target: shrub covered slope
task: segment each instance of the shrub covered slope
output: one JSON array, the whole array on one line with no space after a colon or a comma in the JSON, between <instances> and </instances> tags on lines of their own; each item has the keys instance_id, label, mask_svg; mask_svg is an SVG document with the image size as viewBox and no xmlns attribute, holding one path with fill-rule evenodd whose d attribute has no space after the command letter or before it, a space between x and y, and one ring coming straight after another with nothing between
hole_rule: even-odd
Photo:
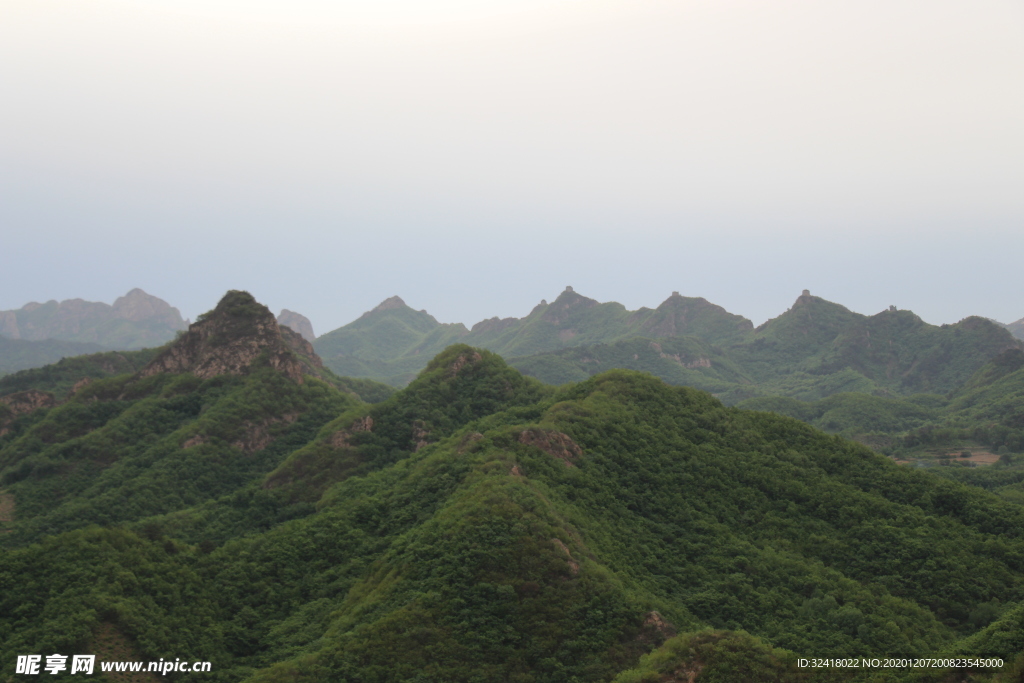
<instances>
[{"instance_id":1,"label":"shrub covered slope","mask_svg":"<svg viewBox=\"0 0 1024 683\"><path fill-rule=\"evenodd\" d=\"M0 442L5 527L0 546L0 678L11 676L17 653L130 652L140 660L171 656L214 663L194 681L490 681L813 680L794 664L797 657L965 654L999 656L1010 662L1023 647L1018 630L1024 578L1024 507L972 486L901 467L866 448L782 415L729 408L708 394L628 370L609 371L556 390L522 375L493 353L459 344L443 351L408 387L373 405L317 376L315 358L295 356L263 322L266 310L236 296L209 316L221 329L260 330L259 335L215 347L237 355L222 358L179 350L173 357L200 359L174 373L142 371L92 382L62 403L16 416ZM917 673L843 671L819 680L921 680ZM973 671L976 681L1011 674L1004 672ZM227 371L201 378L194 373L217 365ZM254 350L240 366L237 349Z\"/></svg>"}]
</instances>

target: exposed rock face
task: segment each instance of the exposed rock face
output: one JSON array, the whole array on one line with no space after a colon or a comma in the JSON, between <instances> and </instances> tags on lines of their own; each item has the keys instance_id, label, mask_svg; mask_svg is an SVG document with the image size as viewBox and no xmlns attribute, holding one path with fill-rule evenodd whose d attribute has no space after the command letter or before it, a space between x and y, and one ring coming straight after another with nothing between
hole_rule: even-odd
<instances>
[{"instance_id":1,"label":"exposed rock face","mask_svg":"<svg viewBox=\"0 0 1024 683\"><path fill-rule=\"evenodd\" d=\"M430 433L421 421L415 421L412 426L412 436L414 452L419 450L430 444L428 440Z\"/></svg>"},{"instance_id":2,"label":"exposed rock face","mask_svg":"<svg viewBox=\"0 0 1024 683\"><path fill-rule=\"evenodd\" d=\"M4 408L0 410L0 437L9 432L8 427L13 420L19 416L41 408L54 406L57 402L52 394L34 389L15 393L0 397L0 403Z\"/></svg>"},{"instance_id":3,"label":"exposed rock face","mask_svg":"<svg viewBox=\"0 0 1024 683\"><path fill-rule=\"evenodd\" d=\"M652 341L649 346L658 353L661 358L670 359L683 366L689 369L704 368L710 368L712 365L710 359L702 356L692 360L686 360L679 354L668 354L663 351L661 344ZM637 358L635 353L634 358Z\"/></svg>"},{"instance_id":4,"label":"exposed rock face","mask_svg":"<svg viewBox=\"0 0 1024 683\"><path fill-rule=\"evenodd\" d=\"M554 430L530 429L520 433L518 437L519 443L536 447L552 456L562 460L566 466L573 467L573 460L582 457L583 451L568 435Z\"/></svg>"},{"instance_id":5,"label":"exposed rock face","mask_svg":"<svg viewBox=\"0 0 1024 683\"><path fill-rule=\"evenodd\" d=\"M286 327L280 327L271 312L246 292L229 291L214 310L202 316L173 345L158 356L140 372L141 377L161 373L177 373L190 372L203 379L223 374L245 374L258 358L264 358L266 363L293 380L301 382L303 374L314 374L322 366L311 345L297 333Z\"/></svg>"},{"instance_id":6,"label":"exposed rock face","mask_svg":"<svg viewBox=\"0 0 1024 683\"><path fill-rule=\"evenodd\" d=\"M116 317L136 322L147 321L165 325L176 330L184 330L186 326L177 308L172 307L162 299L150 295L138 288L134 288L125 295L115 300L112 309Z\"/></svg>"},{"instance_id":7,"label":"exposed rock face","mask_svg":"<svg viewBox=\"0 0 1024 683\"><path fill-rule=\"evenodd\" d=\"M303 338L309 342L313 342L315 338L314 330L309 319L300 314L287 309L283 309L277 318L277 324L289 327L292 330L300 334Z\"/></svg>"},{"instance_id":8,"label":"exposed rock face","mask_svg":"<svg viewBox=\"0 0 1024 683\"><path fill-rule=\"evenodd\" d=\"M49 407L56 405L55 397L49 393L34 389L15 393L0 397L0 402L6 405L13 415L18 415L28 413L40 408Z\"/></svg>"},{"instance_id":9,"label":"exposed rock face","mask_svg":"<svg viewBox=\"0 0 1024 683\"><path fill-rule=\"evenodd\" d=\"M577 575L579 572L579 563L573 558L569 549L564 542L557 538L553 538L552 541L567 557L567 561L571 575Z\"/></svg>"},{"instance_id":10,"label":"exposed rock face","mask_svg":"<svg viewBox=\"0 0 1024 683\"><path fill-rule=\"evenodd\" d=\"M88 377L84 377L77 381L73 386L70 393L74 395L87 386L92 382L92 379Z\"/></svg>"},{"instance_id":11,"label":"exposed rock face","mask_svg":"<svg viewBox=\"0 0 1024 683\"><path fill-rule=\"evenodd\" d=\"M374 421L372 417L368 415L362 418L356 419L348 429L339 430L331 435L329 441L332 447L339 448L344 448L351 447L349 440L353 433L362 432L372 432Z\"/></svg>"},{"instance_id":12,"label":"exposed rock face","mask_svg":"<svg viewBox=\"0 0 1024 683\"><path fill-rule=\"evenodd\" d=\"M468 364L476 363L481 361L483 356L478 352L474 351L471 353L464 353L458 356L448 367L448 374L451 376L455 376Z\"/></svg>"}]
</instances>

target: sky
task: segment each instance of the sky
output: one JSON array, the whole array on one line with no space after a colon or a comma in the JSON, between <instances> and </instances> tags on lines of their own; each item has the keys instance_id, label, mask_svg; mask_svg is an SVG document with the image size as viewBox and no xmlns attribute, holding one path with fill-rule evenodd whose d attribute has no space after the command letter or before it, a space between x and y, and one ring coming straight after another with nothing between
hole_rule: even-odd
<instances>
[{"instance_id":1,"label":"sky","mask_svg":"<svg viewBox=\"0 0 1024 683\"><path fill-rule=\"evenodd\" d=\"M247 289L276 312L286 308L308 315L318 334L345 324L393 294L446 323L525 315L542 299L553 300L567 285L597 300L655 307L673 291L710 300L759 323L786 310L803 289L868 315L896 304L938 325L976 314L1008 322L1024 317L1021 277L1024 223L1024 2L1004 0L591 0L31 0L0 0L0 311L51 299L112 300L138 286L196 318L229 289Z\"/></svg>"}]
</instances>

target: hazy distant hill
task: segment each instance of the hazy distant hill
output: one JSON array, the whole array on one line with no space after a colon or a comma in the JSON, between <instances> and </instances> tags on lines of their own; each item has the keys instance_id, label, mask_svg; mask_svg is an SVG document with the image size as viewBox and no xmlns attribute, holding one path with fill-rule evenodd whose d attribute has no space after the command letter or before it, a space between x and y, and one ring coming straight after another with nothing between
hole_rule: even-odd
<instances>
[{"instance_id":1,"label":"hazy distant hill","mask_svg":"<svg viewBox=\"0 0 1024 683\"><path fill-rule=\"evenodd\" d=\"M617 302L601 303L581 295L568 286L553 302L543 301L524 318L493 318L479 322L468 331L463 324L440 324L425 311L413 311L398 297L390 298L352 323L319 337L314 345L326 364L339 374L370 377L401 386L414 377L430 357L455 342L466 343L494 351L506 358L519 358L593 344L605 344L640 336L648 337L696 335L708 343L721 343L740 338L753 327L749 321L701 298L682 297L675 293L656 309L643 308L631 312Z\"/></svg>"},{"instance_id":2,"label":"hazy distant hill","mask_svg":"<svg viewBox=\"0 0 1024 683\"><path fill-rule=\"evenodd\" d=\"M277 317L278 324L287 326L294 331L299 333L303 338L310 342L314 341L316 337L310 320L306 317L300 314L284 308Z\"/></svg>"},{"instance_id":3,"label":"hazy distant hill","mask_svg":"<svg viewBox=\"0 0 1024 683\"><path fill-rule=\"evenodd\" d=\"M899 311L893 308L869 317L854 313L842 306L805 293L783 314L766 322L741 341L724 348L725 353L754 380L756 387L735 389L730 400L759 395L785 395L812 400L843 391L897 394L928 392L946 393L958 386L991 359L1006 349L1021 347L1021 343L1001 327L983 318L971 317L953 325L931 326L909 311Z\"/></svg>"},{"instance_id":4,"label":"hazy distant hill","mask_svg":"<svg viewBox=\"0 0 1024 683\"><path fill-rule=\"evenodd\" d=\"M1005 326L1016 338L1024 340L1024 318L1023 318L1015 322L1005 325Z\"/></svg>"},{"instance_id":5,"label":"hazy distant hill","mask_svg":"<svg viewBox=\"0 0 1024 683\"><path fill-rule=\"evenodd\" d=\"M123 350L158 346L172 339L177 332L185 329L187 325L177 309L137 288L116 300L113 305L74 299L59 302L52 300L42 304L33 302L19 309L0 312L0 335L10 339L35 341L48 339L96 344L104 348Z\"/></svg>"},{"instance_id":6,"label":"hazy distant hill","mask_svg":"<svg viewBox=\"0 0 1024 683\"><path fill-rule=\"evenodd\" d=\"M29 368L35 368L54 363L66 357L72 357L101 351L103 347L94 343L62 341L58 340L35 340L11 339L0 335L0 376Z\"/></svg>"},{"instance_id":7,"label":"hazy distant hill","mask_svg":"<svg viewBox=\"0 0 1024 683\"><path fill-rule=\"evenodd\" d=\"M313 343L315 349L326 365L341 376L368 377L399 386L407 384L432 356L466 335L468 331L463 324L441 324L425 311L417 311L407 306L401 298L395 296L386 300L353 322L318 337Z\"/></svg>"},{"instance_id":8,"label":"hazy distant hill","mask_svg":"<svg viewBox=\"0 0 1024 683\"><path fill-rule=\"evenodd\" d=\"M495 351L520 371L552 384L579 381L614 367L647 371L671 383L709 390L730 404L758 396L783 395L810 401L846 391L888 395L951 391L1003 350L1022 346L1003 327L975 316L954 325L933 326L909 312L892 309L868 317L805 292L788 311L756 328L748 320L700 298L682 297L676 292L655 309L628 310L616 302L600 303L568 288L551 303L543 301L524 318L494 318L477 323L469 331L462 324L442 325L424 311L414 311L395 296L354 322L320 337L314 344L326 365L341 375L371 378L401 387L425 365L426 359L456 341Z\"/></svg>"}]
</instances>

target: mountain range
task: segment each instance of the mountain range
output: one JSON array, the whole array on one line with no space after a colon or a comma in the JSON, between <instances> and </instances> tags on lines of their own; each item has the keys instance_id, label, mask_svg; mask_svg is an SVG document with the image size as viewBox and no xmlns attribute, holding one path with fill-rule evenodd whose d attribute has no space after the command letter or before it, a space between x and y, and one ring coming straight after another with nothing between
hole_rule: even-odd
<instances>
[{"instance_id":1,"label":"mountain range","mask_svg":"<svg viewBox=\"0 0 1024 683\"><path fill-rule=\"evenodd\" d=\"M1001 351L1022 346L1002 325L974 316L953 325L931 326L909 311L891 309L868 317L804 292L787 312L756 327L749 321L701 298L682 297L676 292L655 309L628 310L617 302L601 303L578 294L569 287L550 304L543 300L527 317L485 320L468 329L460 324L440 324L425 311L412 310L398 297L390 298L354 322L316 338L314 346L326 365L342 376L365 377L402 387L437 353L456 341L491 350L525 373L552 384L579 381L613 367L648 371L670 383L704 388L730 404L758 396L783 395L810 401L847 390L888 395L949 392Z\"/></svg>"},{"instance_id":2,"label":"mountain range","mask_svg":"<svg viewBox=\"0 0 1024 683\"><path fill-rule=\"evenodd\" d=\"M943 472L904 467L866 447L776 412L728 407L705 391L668 384L646 373L614 368L557 388L526 376L487 349L455 343L427 361L419 375L398 392L368 380L344 380L325 368L311 345L243 291L233 292L163 349L122 353L112 375L74 378L74 360L0 379L0 677L15 681L15 655L89 652L110 659L210 661L212 673L176 675L182 681L514 681L534 683L677 681L1017 681L1024 675L1024 505ZM765 347L797 367L843 361L873 368L885 334L920 325L902 311L866 318L805 294L787 314L755 330L721 328L723 349ZM1024 354L1012 344L960 382L958 410L1011 427L1024 386ZM938 657L934 668L807 668L798 660L813 657ZM973 348L994 329L971 321L942 330L916 329L922 349ZM611 330L625 318L616 306L586 304L582 314L570 295L540 311L557 328L600 306ZM511 325L488 333L539 354L553 339L535 317L534 332L516 341ZM426 330L425 320L392 303L392 310ZM988 468L998 476L1020 471L1013 456L1007 466ZM386 316L367 315L362 329L374 329ZM1002 661L948 665L953 657ZM935 368L928 381L954 381ZM908 400L861 394L871 401Z\"/></svg>"},{"instance_id":3,"label":"mountain range","mask_svg":"<svg viewBox=\"0 0 1024 683\"><path fill-rule=\"evenodd\" d=\"M0 311L0 374L52 363L64 357L104 350L127 350L159 346L174 338L175 334L189 326L177 310L162 300L136 288L116 300L113 305L74 299L58 302L54 300L43 303L32 302L16 310Z\"/></svg>"}]
</instances>

